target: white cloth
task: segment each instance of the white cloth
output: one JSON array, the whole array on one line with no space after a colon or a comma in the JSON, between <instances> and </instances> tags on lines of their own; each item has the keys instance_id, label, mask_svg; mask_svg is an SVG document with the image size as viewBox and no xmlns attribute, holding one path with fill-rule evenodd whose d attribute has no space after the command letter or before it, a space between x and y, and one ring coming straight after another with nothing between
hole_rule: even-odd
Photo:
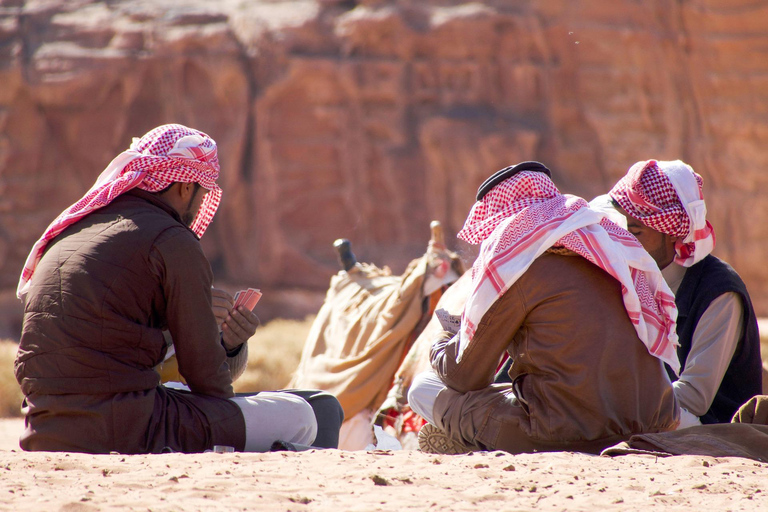
<instances>
[{"instance_id":1,"label":"white cloth","mask_svg":"<svg viewBox=\"0 0 768 512\"><path fill-rule=\"evenodd\" d=\"M273 443L278 440L297 444L310 445L315 439L318 427L314 412L309 403L301 397L285 392L262 392L248 397L235 397L230 399L241 409L245 420L246 430L246 441L244 451L249 452L264 452L269 451Z\"/></svg>"},{"instance_id":2,"label":"white cloth","mask_svg":"<svg viewBox=\"0 0 768 512\"><path fill-rule=\"evenodd\" d=\"M686 409L680 406L680 422L676 430L679 430L695 426L699 426L702 424L698 416L694 415Z\"/></svg>"},{"instance_id":3,"label":"white cloth","mask_svg":"<svg viewBox=\"0 0 768 512\"><path fill-rule=\"evenodd\" d=\"M616 209L612 202L612 198L607 193L596 197L589 202L590 208L606 215L604 216L623 229L627 230L627 218Z\"/></svg>"},{"instance_id":4,"label":"white cloth","mask_svg":"<svg viewBox=\"0 0 768 512\"><path fill-rule=\"evenodd\" d=\"M401 450L403 449L402 445L398 439L386 432L379 425L373 425L373 434L375 438L375 443L368 444L365 448L366 451L379 450Z\"/></svg>"},{"instance_id":5,"label":"white cloth","mask_svg":"<svg viewBox=\"0 0 768 512\"><path fill-rule=\"evenodd\" d=\"M674 161L660 161L659 165L670 180L691 222L689 234L681 243L694 243L694 251L687 262L686 266L690 266L698 262L711 253L714 248L714 236L707 232L706 213L707 209L692 167L679 160Z\"/></svg>"},{"instance_id":6,"label":"white cloth","mask_svg":"<svg viewBox=\"0 0 768 512\"><path fill-rule=\"evenodd\" d=\"M369 409L364 409L342 423L339 434L339 439L338 448L342 450L347 450L351 451L358 450L364 450L369 445L375 442L375 438L373 426L373 411Z\"/></svg>"},{"instance_id":7,"label":"white cloth","mask_svg":"<svg viewBox=\"0 0 768 512\"><path fill-rule=\"evenodd\" d=\"M408 393L408 403L411 409L430 423L435 425L433 409L437 396L446 386L432 370L417 374L412 383Z\"/></svg>"}]
</instances>

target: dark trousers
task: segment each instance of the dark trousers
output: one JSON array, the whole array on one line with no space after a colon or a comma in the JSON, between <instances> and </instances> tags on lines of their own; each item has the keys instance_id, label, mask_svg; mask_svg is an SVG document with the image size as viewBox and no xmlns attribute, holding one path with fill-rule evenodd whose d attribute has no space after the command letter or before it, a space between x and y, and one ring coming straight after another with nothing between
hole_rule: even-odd
<instances>
[{"instance_id":1,"label":"dark trousers","mask_svg":"<svg viewBox=\"0 0 768 512\"><path fill-rule=\"evenodd\" d=\"M512 365L512 358L508 357L505 362L495 375L494 383L511 383L512 381L508 373Z\"/></svg>"}]
</instances>

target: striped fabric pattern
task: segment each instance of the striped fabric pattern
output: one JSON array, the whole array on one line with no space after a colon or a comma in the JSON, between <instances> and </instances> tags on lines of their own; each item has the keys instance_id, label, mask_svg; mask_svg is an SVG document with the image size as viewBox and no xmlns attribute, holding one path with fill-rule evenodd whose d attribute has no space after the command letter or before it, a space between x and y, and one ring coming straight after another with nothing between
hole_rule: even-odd
<instances>
[{"instance_id":1,"label":"striped fabric pattern","mask_svg":"<svg viewBox=\"0 0 768 512\"><path fill-rule=\"evenodd\" d=\"M207 190L198 213L191 227L199 238L203 235L214 216L221 199L222 192L216 183L220 170L215 141L204 133L178 124L169 124L155 128L139 139L134 137L131 147L113 159L88 192L78 201L63 211L47 228L33 247L24 265L17 290L17 297L24 298L35 269L49 243L65 229L91 213L109 204L118 196L134 188L155 192L161 191L175 182L197 183Z\"/></svg>"},{"instance_id":2,"label":"striped fabric pattern","mask_svg":"<svg viewBox=\"0 0 768 512\"><path fill-rule=\"evenodd\" d=\"M679 160L673 161L646 160L635 163L624 177L618 181L609 194L627 213L652 229L679 238L675 246L676 255L675 262L687 268L705 257L713 250L715 243L715 235L712 226L706 219L706 207L702 193L703 179L690 166Z\"/></svg>"},{"instance_id":3,"label":"striped fabric pattern","mask_svg":"<svg viewBox=\"0 0 768 512\"><path fill-rule=\"evenodd\" d=\"M676 327L677 311L673 295L654 261L631 234L605 218L604 213L592 210L583 198L561 194L550 179L542 173L523 172L500 183L473 207L458 237L471 244L481 244L479 255L472 268L472 291L463 312L459 346L459 355L471 343L477 326L492 304L505 293L539 256L551 247L566 247L609 273L621 283L625 308L640 338L652 355L667 363L678 373L680 366L676 351L677 342Z\"/></svg>"}]
</instances>

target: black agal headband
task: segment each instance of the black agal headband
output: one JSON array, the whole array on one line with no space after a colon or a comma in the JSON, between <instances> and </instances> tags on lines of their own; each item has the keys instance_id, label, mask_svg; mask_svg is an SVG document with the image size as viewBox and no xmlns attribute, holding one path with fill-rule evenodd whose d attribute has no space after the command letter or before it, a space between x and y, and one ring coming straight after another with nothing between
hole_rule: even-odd
<instances>
[{"instance_id":1,"label":"black agal headband","mask_svg":"<svg viewBox=\"0 0 768 512\"><path fill-rule=\"evenodd\" d=\"M546 166L539 162L535 161L526 161L515 165L504 168L496 172L486 180L479 188L475 199L479 201L494 187L502 181L522 171L529 171L542 172L551 178L551 172Z\"/></svg>"}]
</instances>

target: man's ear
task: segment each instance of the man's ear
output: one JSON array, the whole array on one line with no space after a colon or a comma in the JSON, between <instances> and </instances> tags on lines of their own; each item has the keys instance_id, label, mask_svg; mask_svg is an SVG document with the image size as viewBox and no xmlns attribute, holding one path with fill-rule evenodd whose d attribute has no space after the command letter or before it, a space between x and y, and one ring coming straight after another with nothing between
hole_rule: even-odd
<instances>
[{"instance_id":1,"label":"man's ear","mask_svg":"<svg viewBox=\"0 0 768 512\"><path fill-rule=\"evenodd\" d=\"M195 193L195 188L194 183L177 182L175 185L178 186L177 192L179 196L182 201L189 201Z\"/></svg>"}]
</instances>

